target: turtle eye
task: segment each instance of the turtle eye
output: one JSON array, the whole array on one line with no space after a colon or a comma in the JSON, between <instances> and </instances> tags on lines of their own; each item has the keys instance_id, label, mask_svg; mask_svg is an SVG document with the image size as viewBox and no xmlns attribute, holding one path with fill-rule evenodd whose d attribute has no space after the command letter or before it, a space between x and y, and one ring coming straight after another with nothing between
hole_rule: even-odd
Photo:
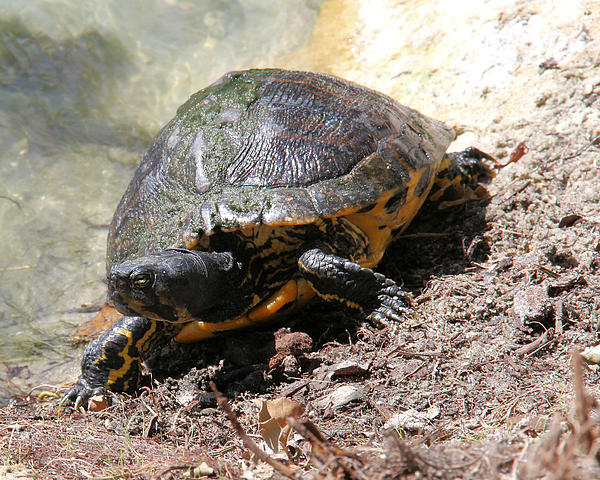
<instances>
[{"instance_id":1,"label":"turtle eye","mask_svg":"<svg viewBox=\"0 0 600 480\"><path fill-rule=\"evenodd\" d=\"M148 273L139 273L131 276L131 283L133 287L139 289L143 289L151 285L153 278L152 274Z\"/></svg>"}]
</instances>

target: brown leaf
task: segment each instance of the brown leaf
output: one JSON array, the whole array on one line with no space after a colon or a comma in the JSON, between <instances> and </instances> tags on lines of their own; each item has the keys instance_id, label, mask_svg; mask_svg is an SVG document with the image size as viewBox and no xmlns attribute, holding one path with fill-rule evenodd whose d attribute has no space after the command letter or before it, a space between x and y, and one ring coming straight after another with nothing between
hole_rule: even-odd
<instances>
[{"instance_id":1,"label":"brown leaf","mask_svg":"<svg viewBox=\"0 0 600 480\"><path fill-rule=\"evenodd\" d=\"M106 304L93 318L79 327L73 336L76 341L87 340L97 337L106 330L113 324L120 319L123 315L113 307Z\"/></svg>"},{"instance_id":2,"label":"brown leaf","mask_svg":"<svg viewBox=\"0 0 600 480\"><path fill-rule=\"evenodd\" d=\"M259 419L259 429L260 433L267 445L274 453L278 453L280 446L285 452L291 428L287 421L288 416L296 419L300 417L305 410L305 406L301 403L289 398L284 397L272 400L263 400L259 399L260 404Z\"/></svg>"}]
</instances>

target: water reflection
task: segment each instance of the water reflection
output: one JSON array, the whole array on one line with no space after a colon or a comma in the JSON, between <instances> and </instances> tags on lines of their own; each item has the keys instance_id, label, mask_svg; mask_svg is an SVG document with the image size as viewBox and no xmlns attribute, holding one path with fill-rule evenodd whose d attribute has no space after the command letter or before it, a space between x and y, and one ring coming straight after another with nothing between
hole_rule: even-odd
<instances>
[{"instance_id":1,"label":"water reflection","mask_svg":"<svg viewBox=\"0 0 600 480\"><path fill-rule=\"evenodd\" d=\"M276 65L279 59L306 44L316 17L320 1L214 0L197 1L157 0L115 1L38 1L3 0L0 8L0 245L0 324L4 333L0 342L0 403L13 391L20 391L44 381L57 382L76 377L80 352L69 345L69 334L88 317L81 311L104 302L104 255L107 224L141 154L157 130L172 116L176 107L192 93L232 69Z\"/></svg>"}]
</instances>

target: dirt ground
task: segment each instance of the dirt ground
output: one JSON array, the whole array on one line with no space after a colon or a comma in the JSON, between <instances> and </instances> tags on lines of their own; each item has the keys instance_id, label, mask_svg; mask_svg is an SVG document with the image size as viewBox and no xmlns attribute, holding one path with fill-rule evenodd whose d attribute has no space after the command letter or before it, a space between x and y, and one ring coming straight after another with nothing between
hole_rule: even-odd
<instances>
[{"instance_id":1,"label":"dirt ground","mask_svg":"<svg viewBox=\"0 0 600 480\"><path fill-rule=\"evenodd\" d=\"M566 33L578 47L567 55L556 45L557 56L532 56L522 61L530 67L526 93L514 91L516 105L512 113L494 113L477 135L489 152L505 164L523 141L528 151L518 161L503 167L488 188L491 198L440 211L428 204L405 234L389 250L378 270L399 282L414 296L414 315L395 329L376 331L358 325L349 314L318 302L278 324L257 332L237 332L200 345L169 345L148 361L154 375L138 397L124 398L103 411L85 414L58 410L56 400L38 404L23 398L0 411L1 476L9 478L239 478L392 479L600 479L600 379L596 365L582 362L576 353L599 344L600 240L600 8L593 1ZM257 399L291 398L304 405L283 452L268 454L274 466L256 460L210 389L211 381L229 398L232 412L252 441L266 449L264 436L259 433ZM519 15L497 18L497 29L536 14L518 8ZM475 112L497 104L494 91L482 91Z\"/></svg>"}]
</instances>

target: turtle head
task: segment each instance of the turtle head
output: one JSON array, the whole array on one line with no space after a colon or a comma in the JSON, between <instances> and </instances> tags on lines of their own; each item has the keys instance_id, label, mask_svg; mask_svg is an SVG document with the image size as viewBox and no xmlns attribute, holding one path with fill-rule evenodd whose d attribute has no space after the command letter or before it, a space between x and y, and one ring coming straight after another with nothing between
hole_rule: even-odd
<instances>
[{"instance_id":1,"label":"turtle head","mask_svg":"<svg viewBox=\"0 0 600 480\"><path fill-rule=\"evenodd\" d=\"M239 271L239 266L230 253L220 253L181 249L168 249L160 252L114 264L110 269L108 276L108 292L109 302L113 304L117 310L126 315L139 315L160 320L175 322L185 322L201 316L205 312L223 303L236 285Z\"/></svg>"}]
</instances>

